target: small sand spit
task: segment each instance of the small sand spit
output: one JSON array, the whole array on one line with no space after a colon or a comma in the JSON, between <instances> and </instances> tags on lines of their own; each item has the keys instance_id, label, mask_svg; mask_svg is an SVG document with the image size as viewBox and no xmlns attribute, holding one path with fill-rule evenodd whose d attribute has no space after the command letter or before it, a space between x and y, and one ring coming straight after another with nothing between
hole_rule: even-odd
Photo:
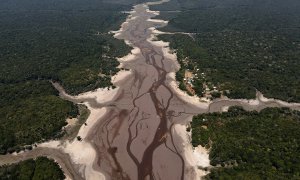
<instances>
[{"instance_id":1,"label":"small sand spit","mask_svg":"<svg viewBox=\"0 0 300 180\"><path fill-rule=\"evenodd\" d=\"M138 56L140 56L140 52L141 52L139 48L135 47L135 48L131 50L131 53L121 58L118 58L118 60L120 63L125 62L133 61L133 60L137 59ZM122 64L121 63L120 68L122 68Z\"/></svg>"},{"instance_id":2,"label":"small sand spit","mask_svg":"<svg viewBox=\"0 0 300 180\"><path fill-rule=\"evenodd\" d=\"M82 139L82 141L74 140L76 141L70 142L64 142L62 145L62 142L58 141L51 141L37 145L40 147L46 147L50 148L59 149L66 153L70 155L72 159L75 164L80 165L80 172L85 175L85 179L101 179L99 180L105 179L104 175L99 172L94 170L93 167L93 163L95 159L96 155L96 153L94 149L90 143L85 142L85 138L90 130L97 121L99 119L106 113L106 109L105 108L97 109L92 108L87 104L85 104L91 112L91 113L86 122L87 126L83 125L80 129L79 133L78 134Z\"/></svg>"},{"instance_id":3,"label":"small sand spit","mask_svg":"<svg viewBox=\"0 0 300 180\"><path fill-rule=\"evenodd\" d=\"M209 172L200 169L197 167L203 167L201 168L209 167L210 165L209 155L209 151L203 147L199 146L195 148L193 148L190 142L190 136L189 136L187 131L186 130L186 125L176 124L174 128L175 133L182 138L182 145L184 149L183 154L185 158L186 162L186 168L189 169L193 169L194 173L195 171L197 175L197 178L202 177L208 174Z\"/></svg>"},{"instance_id":4,"label":"small sand spit","mask_svg":"<svg viewBox=\"0 0 300 180\"><path fill-rule=\"evenodd\" d=\"M267 103L270 102L275 102L283 106L289 107L296 106L300 106L300 103L290 103L280 100L279 100L272 98L267 98L263 96L265 95L261 94L263 93L257 92L257 99L261 102Z\"/></svg>"}]
</instances>

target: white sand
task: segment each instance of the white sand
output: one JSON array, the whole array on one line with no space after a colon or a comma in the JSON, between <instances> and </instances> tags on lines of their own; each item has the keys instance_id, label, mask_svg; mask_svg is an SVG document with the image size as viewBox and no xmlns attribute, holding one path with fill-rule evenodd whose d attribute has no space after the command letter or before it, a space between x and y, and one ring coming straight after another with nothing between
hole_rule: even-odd
<instances>
[{"instance_id":1,"label":"white sand","mask_svg":"<svg viewBox=\"0 0 300 180\"><path fill-rule=\"evenodd\" d=\"M171 1L169 0L162 0L160 1L152 2L148 2L145 4L150 5L157 5Z\"/></svg>"},{"instance_id":2,"label":"white sand","mask_svg":"<svg viewBox=\"0 0 300 180\"><path fill-rule=\"evenodd\" d=\"M175 77L176 77L176 73L174 72L167 74L167 79L171 80L170 81L170 85L173 90L178 96L182 100L188 103L190 103L194 105L203 109L207 109L209 104L209 103L201 101L201 100L199 97L195 96L191 96L187 94L188 93L182 91L178 88L178 84ZM171 53L171 51L169 47L170 42L159 41L155 41L156 37L156 34L154 33L156 29L157 28L152 27L152 28L148 29L152 31L151 36L151 37L147 39L147 41L157 47L162 49L163 54L165 58L172 60L176 63L176 70L179 70L180 66L177 60L177 55L175 52Z\"/></svg>"},{"instance_id":3,"label":"white sand","mask_svg":"<svg viewBox=\"0 0 300 180\"><path fill-rule=\"evenodd\" d=\"M62 145L60 141L53 140L51 141L46 142L39 144L38 143L38 147L46 147L55 149L59 149Z\"/></svg>"},{"instance_id":4,"label":"white sand","mask_svg":"<svg viewBox=\"0 0 300 180\"><path fill-rule=\"evenodd\" d=\"M300 103L291 103L276 99L272 98L267 98L263 96L265 95L261 94L263 93L257 92L256 97L256 99L246 100L248 99L233 99L225 98L226 100L233 101L237 101L248 104L252 106L257 106L261 103L276 103L282 106L288 107L299 106L300 108Z\"/></svg>"},{"instance_id":5,"label":"white sand","mask_svg":"<svg viewBox=\"0 0 300 180\"><path fill-rule=\"evenodd\" d=\"M248 102L247 103L253 106L255 106L259 105L259 101L256 99L252 100L243 100Z\"/></svg>"},{"instance_id":6,"label":"white sand","mask_svg":"<svg viewBox=\"0 0 300 180\"><path fill-rule=\"evenodd\" d=\"M120 62L120 63L132 61L136 59L137 59L138 56L141 55L141 50L139 48L135 47L135 48L131 50L131 53L123 57L119 58L116 59Z\"/></svg>"},{"instance_id":7,"label":"white sand","mask_svg":"<svg viewBox=\"0 0 300 180\"><path fill-rule=\"evenodd\" d=\"M77 164L81 165L81 173L85 174L85 179L92 179L90 180L99 179L105 179L104 175L97 171L93 170L93 164L96 157L96 153L93 147L85 139L91 129L95 124L106 112L106 108L97 109L93 108L86 102L84 103L90 111L90 115L86 121L86 125L81 126L78 135L83 139L80 141L76 140L72 142L66 142L62 144L58 141L52 141L41 144L38 146L44 147L48 147L60 149L67 153L71 156L72 161ZM72 97L72 96L65 94L68 96L77 99L93 98L99 103L104 103L110 101L115 97L119 90L119 88L112 89L104 88L99 88L99 89L92 91L80 94L77 96ZM131 71L120 70L116 75L112 77L112 83L115 84L122 80L126 79L130 74L131 76ZM135 59L138 54L140 54L140 48L134 48L129 55L118 59L121 65L123 61L129 61ZM123 23L119 31L113 31L109 33L115 33L114 37L121 36L122 31L128 26L128 21L135 19L137 17L129 16L126 22ZM126 43L131 44L127 41Z\"/></svg>"},{"instance_id":8,"label":"white sand","mask_svg":"<svg viewBox=\"0 0 300 180\"><path fill-rule=\"evenodd\" d=\"M93 163L96 157L96 153L93 147L88 143L87 144L84 140L82 141L75 141L71 144L67 144L66 148L64 148L64 151L70 155L73 161L77 164L83 165L84 168L80 169L83 171L81 172L85 174L85 179L93 180L96 179L104 180L105 178L105 176L101 173L93 169Z\"/></svg>"},{"instance_id":9,"label":"white sand","mask_svg":"<svg viewBox=\"0 0 300 180\"><path fill-rule=\"evenodd\" d=\"M99 103L104 103L112 100L114 97L118 92L119 88L111 89L113 88L98 88L98 89L84 93L77 95L79 96L76 96L72 97L76 99L93 98Z\"/></svg>"},{"instance_id":10,"label":"white sand","mask_svg":"<svg viewBox=\"0 0 300 180\"><path fill-rule=\"evenodd\" d=\"M279 104L287 107L296 106L300 106L300 103L290 103L280 100L279 100L272 98L268 98L264 97L264 95L262 93L258 92L257 95L257 99L261 102L266 102L264 103L271 102L275 102Z\"/></svg>"},{"instance_id":11,"label":"white sand","mask_svg":"<svg viewBox=\"0 0 300 180\"><path fill-rule=\"evenodd\" d=\"M38 145L38 147L46 147L50 148L59 149L70 155L71 158L74 163L80 165L81 169L80 168L80 173L84 174L86 179L92 179L90 180L99 179L105 179L104 175L97 171L93 170L93 164L96 157L96 153L92 145L84 140L91 129L95 124L106 112L106 108L102 108L98 109L92 108L86 101L84 103L90 111L90 114L86 122L87 125L82 125L77 136L80 136L82 139L82 141L75 140L71 142L50 141ZM76 99L85 98L94 98L97 102L102 103L110 101L114 98L118 91L118 88L108 90L108 88L101 89L101 88L94 91L86 92L88 93L83 93L77 96L71 97ZM125 78L125 73L119 73L115 76L119 76L120 79ZM69 122L72 123L74 122Z\"/></svg>"},{"instance_id":12,"label":"white sand","mask_svg":"<svg viewBox=\"0 0 300 180\"><path fill-rule=\"evenodd\" d=\"M81 172L85 174L87 179L105 179L104 175L96 171L92 168L96 155L96 153L94 149L85 139L88 133L94 125L106 112L106 108L96 109L90 107L88 103L84 103L91 112L86 122L87 126L83 125L80 129L78 134L82 139L82 141L67 142L63 145L58 141L53 141L41 144L38 146L45 147L58 148L69 154L74 162L82 166ZM177 124L174 128L176 132L183 140L184 156L187 162L187 165L195 169L199 175L205 175L205 172L196 168L199 166L205 167L209 166L208 152L204 148L198 147L194 150L190 142L190 137L186 130L186 126ZM75 98L93 98L100 103L107 102L113 99L118 92L118 88L113 90L105 88L101 88L94 91L84 93L74 97ZM208 103L201 103L199 98L190 96L178 89L178 85L175 80L175 73L169 73L167 77L171 84L172 90L180 96L185 102L190 103L202 108L208 108ZM151 28L152 34L148 41L159 48L162 48L165 58L175 61L177 64L175 68L178 70L179 66L177 59L176 53L170 54L171 50L169 48L169 43L161 41L152 41L155 37L155 33L162 33L154 28ZM139 48L134 48L131 53L124 57L118 59L121 63L131 61L137 58L138 55L141 55ZM115 39L123 35L121 34L128 25L128 21L134 20L136 18L134 15L134 11L130 11L131 15L127 19L121 26L120 31L113 31ZM132 71L119 71L112 79L112 83L115 84L120 81L131 75ZM151 22L164 24L168 23L167 21L151 19ZM159 14L160 13L148 10L148 12ZM132 44L128 41L124 41L129 45ZM150 5L156 3L147 3Z\"/></svg>"},{"instance_id":13,"label":"white sand","mask_svg":"<svg viewBox=\"0 0 300 180\"><path fill-rule=\"evenodd\" d=\"M95 90L79 94L80 95L73 96L66 93L64 89L61 89L60 92L62 96L64 96L69 99L74 100L83 100L89 98L94 99L99 103L105 103L111 101L115 96L118 92L119 88L112 89L111 87L106 87L108 88L99 88ZM60 86L59 84L53 83L54 86Z\"/></svg>"},{"instance_id":14,"label":"white sand","mask_svg":"<svg viewBox=\"0 0 300 180\"><path fill-rule=\"evenodd\" d=\"M204 148L200 146L194 149L193 148L190 142L191 140L186 129L186 125L176 124L174 128L175 133L181 137L184 143L182 144L184 151L182 152L187 162L187 166L192 167L198 175L200 178L208 173L204 171L197 168L199 167L197 166L206 167L210 166L209 159L208 151ZM186 102L205 109L209 108L207 103L200 102L200 98L196 96L192 97L187 94L179 89L175 77L175 72L169 73L167 77L174 92L178 94L181 99ZM151 37L146 40L151 43L155 46L162 49L163 55L164 53L165 58L172 60L176 63L176 70L179 70L179 64L177 61L177 57L176 53L171 53L168 42L159 41L155 41L157 34L163 34L163 32L157 30L153 27L148 29L151 31ZM169 22L165 21L156 19L149 19L148 21L156 23L166 24ZM157 11L156 14L160 14ZM152 13L150 10L147 11Z\"/></svg>"},{"instance_id":15,"label":"white sand","mask_svg":"<svg viewBox=\"0 0 300 180\"><path fill-rule=\"evenodd\" d=\"M195 157L194 157L192 145L190 143L190 139L186 131L186 127L185 125L178 124L174 125L174 129L175 133L183 139L184 144L181 145L184 147L184 156L186 160L187 164L187 165L192 166L196 166Z\"/></svg>"},{"instance_id":16,"label":"white sand","mask_svg":"<svg viewBox=\"0 0 300 180\"><path fill-rule=\"evenodd\" d=\"M222 108L222 112L228 112L229 108L229 106L223 106Z\"/></svg>"},{"instance_id":17,"label":"white sand","mask_svg":"<svg viewBox=\"0 0 300 180\"><path fill-rule=\"evenodd\" d=\"M159 41L154 40L157 39L157 33L164 33L162 32L157 30L157 29L153 27L148 30L151 30L151 37L147 39L147 41L157 47L162 49L163 54L165 58L173 60L176 64L177 67L178 65L178 71L179 69L179 64L177 60L177 56L176 52L172 52L170 48L169 47L170 43L169 42Z\"/></svg>"},{"instance_id":18,"label":"white sand","mask_svg":"<svg viewBox=\"0 0 300 180\"><path fill-rule=\"evenodd\" d=\"M65 174L66 178L65 176L65 180L72 180L70 177Z\"/></svg>"},{"instance_id":19,"label":"white sand","mask_svg":"<svg viewBox=\"0 0 300 180\"><path fill-rule=\"evenodd\" d=\"M59 149L70 155L71 158L74 163L81 166L80 173L82 173L85 175L85 179L88 179L92 180L97 179L103 180L105 179L104 175L97 171L93 170L92 166L96 156L96 153L93 147L88 143L83 140L84 141L78 141L76 140L71 143L67 142L65 144L61 144L61 142L57 141L51 141L37 145L40 147L45 147L50 148Z\"/></svg>"},{"instance_id":20,"label":"white sand","mask_svg":"<svg viewBox=\"0 0 300 180\"><path fill-rule=\"evenodd\" d=\"M128 77L133 73L130 71L122 70L124 71L120 71L113 77L112 78L112 83L114 84L118 84L118 82L122 81Z\"/></svg>"},{"instance_id":21,"label":"white sand","mask_svg":"<svg viewBox=\"0 0 300 180\"><path fill-rule=\"evenodd\" d=\"M153 27L148 29L151 30L153 34L157 35L166 34L170 34L171 35L176 33L166 32L160 31Z\"/></svg>"},{"instance_id":22,"label":"white sand","mask_svg":"<svg viewBox=\"0 0 300 180\"><path fill-rule=\"evenodd\" d=\"M256 106L260 104L260 100L258 98L254 99L249 99L251 100L245 99L230 99L226 97L222 98L221 100L236 101L238 101L242 103L248 104L252 106ZM228 109L226 110L226 108L230 108L226 106L221 109L223 110L223 108L227 111L223 111L223 112L227 112L228 110Z\"/></svg>"},{"instance_id":23,"label":"white sand","mask_svg":"<svg viewBox=\"0 0 300 180\"><path fill-rule=\"evenodd\" d=\"M205 148L200 145L198 147L194 148L194 151L193 151L196 162L197 166L205 167L209 167L210 165L209 155L209 151Z\"/></svg>"},{"instance_id":24,"label":"white sand","mask_svg":"<svg viewBox=\"0 0 300 180\"><path fill-rule=\"evenodd\" d=\"M76 140L72 142L66 142L62 145L60 141L51 141L43 143L38 145L40 147L46 147L63 150L65 153L69 154L72 160L75 164L81 165L81 173L85 174L85 178L88 179L94 180L95 179L101 179L99 180L105 179L104 175L99 172L94 170L93 167L93 163L96 157L96 153L94 149L91 145L91 144L85 141L85 137L86 137L88 133L97 121L99 119L105 114L106 110L105 108L97 109L91 108L86 102L85 106L86 105L91 112L91 113L86 122L87 126L83 125L80 129L78 135L84 140L80 141Z\"/></svg>"},{"instance_id":25,"label":"white sand","mask_svg":"<svg viewBox=\"0 0 300 180\"><path fill-rule=\"evenodd\" d=\"M99 119L105 114L107 110L105 109L107 108L95 109L91 107L86 103L85 105L87 106L90 111L90 114L87 120L86 119L86 124L88 125L82 125L79 131L78 136L79 136L83 139L85 138L90 130L97 121Z\"/></svg>"},{"instance_id":26,"label":"white sand","mask_svg":"<svg viewBox=\"0 0 300 180\"><path fill-rule=\"evenodd\" d=\"M146 21L157 23L166 24L164 25L168 24L168 21L157 19L149 19Z\"/></svg>"},{"instance_id":27,"label":"white sand","mask_svg":"<svg viewBox=\"0 0 300 180\"><path fill-rule=\"evenodd\" d=\"M77 123L78 119L76 118L69 118L66 120L68 124L68 126L73 126Z\"/></svg>"},{"instance_id":28,"label":"white sand","mask_svg":"<svg viewBox=\"0 0 300 180\"><path fill-rule=\"evenodd\" d=\"M135 20L137 17L133 15L135 12L134 10L135 6L134 6L132 10L127 13L131 15L127 16L126 21L124 21L121 25L120 29L116 31L110 31L109 33L115 34L114 35L114 37L118 39L118 37L122 35L121 33L125 30L123 29L126 29L126 26L128 26L129 21Z\"/></svg>"},{"instance_id":29,"label":"white sand","mask_svg":"<svg viewBox=\"0 0 300 180\"><path fill-rule=\"evenodd\" d=\"M205 175L209 173L203 170L197 168L200 166L203 167L209 167L210 165L208 150L200 146L194 149L193 148L190 141L191 141L186 130L186 125L176 124L174 127L175 133L180 136L183 140L184 143L182 145L184 149L183 154L184 157L186 161L186 167L189 168L193 168L197 175L196 179L197 178L205 176Z\"/></svg>"},{"instance_id":30,"label":"white sand","mask_svg":"<svg viewBox=\"0 0 300 180\"><path fill-rule=\"evenodd\" d=\"M77 136L81 136L82 141L76 140L72 142L66 142L62 144L58 141L52 141L40 144L39 147L47 147L64 150L63 151L69 154L72 160L76 164L81 165L82 168L80 169L81 173L85 174L85 179L92 179L90 180L99 179L105 179L104 175L97 171L93 170L93 164L96 157L96 153L93 147L85 139L91 129L95 124L106 112L106 108L102 108L98 109L92 108L87 102L83 102L91 112L86 122L87 125L82 125ZM75 99L82 99L91 98L95 99L99 103L104 103L110 101L115 97L119 90L119 88L112 89L106 88L100 88L93 91L88 92L80 94L77 96L71 96L65 93L64 94L69 97ZM116 83L124 79L131 74L131 71L122 70L112 77L112 83ZM136 58L136 54L140 54L140 49L134 48L129 55L118 59L122 64L122 61L129 61ZM128 21L135 19L135 17L129 16L126 22L123 23L119 31L115 31L109 32L116 34L113 36L120 36L124 28L128 25Z\"/></svg>"},{"instance_id":31,"label":"white sand","mask_svg":"<svg viewBox=\"0 0 300 180\"><path fill-rule=\"evenodd\" d=\"M159 11L152 11L148 9L147 8L146 12L151 13L157 16L161 14L160 13Z\"/></svg>"}]
</instances>

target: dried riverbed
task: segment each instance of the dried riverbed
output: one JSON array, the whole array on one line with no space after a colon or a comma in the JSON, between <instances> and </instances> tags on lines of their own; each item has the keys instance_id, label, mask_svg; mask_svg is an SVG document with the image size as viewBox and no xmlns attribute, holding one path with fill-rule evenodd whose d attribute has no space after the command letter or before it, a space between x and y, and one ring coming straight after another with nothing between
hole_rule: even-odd
<instances>
[{"instance_id":1,"label":"dried riverbed","mask_svg":"<svg viewBox=\"0 0 300 180\"><path fill-rule=\"evenodd\" d=\"M84 140L69 142L54 141L41 144L33 150L15 155L0 156L0 165L12 163L22 160L39 156L47 156L56 160L61 166L68 177L72 179L131 179L148 180L157 179L187 180L197 179L208 172L198 169L199 160L195 160L192 147L189 141L189 137L185 127L191 120L193 115L210 112L219 112L230 106L237 105L243 106L247 110L260 110L266 107L287 107L300 110L300 104L291 104L276 100L264 98L259 92L256 100L217 100L210 103L200 102L198 98L189 96L178 89L175 79L175 74L179 67L175 55L169 52L168 44L160 41L155 41L155 28L165 26L167 22L153 19L159 12L150 11L149 6L165 2L161 1L156 3L148 3L135 6L119 31L114 32L116 38L121 39L134 48L131 54L120 59L121 67L126 71L121 71L111 80L119 88L112 90L99 90L75 96L67 95L59 84L53 84L60 92L61 97L73 102L85 104L91 112L86 125L82 126L78 135Z\"/></svg>"}]
</instances>

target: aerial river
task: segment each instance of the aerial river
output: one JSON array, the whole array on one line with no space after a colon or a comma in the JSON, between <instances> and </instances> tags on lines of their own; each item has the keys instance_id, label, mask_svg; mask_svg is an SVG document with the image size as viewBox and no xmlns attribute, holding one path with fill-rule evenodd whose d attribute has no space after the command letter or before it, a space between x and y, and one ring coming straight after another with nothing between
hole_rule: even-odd
<instances>
[{"instance_id":1,"label":"aerial river","mask_svg":"<svg viewBox=\"0 0 300 180\"><path fill-rule=\"evenodd\" d=\"M192 179L197 176L194 167L186 165L182 144L182 138L176 134L175 125L180 123L187 124L189 120L195 112L202 112L199 108L195 107L179 98L170 82L174 80L169 73L175 73L179 67L174 56L167 54L160 45L153 42L153 31L152 27L160 27L167 24L166 22L157 20L150 20L158 13L149 11L148 4L136 5L127 20L122 26L121 30L115 34L116 38L123 39L134 48L135 55L124 58L122 62L122 68L130 70L130 74L122 81L119 81L116 85L120 87L119 92L113 102L111 102L107 112L89 132L87 139L97 151L97 157L95 161L94 167L106 175L104 176L114 179L137 179L142 180L147 179L151 180L158 179L170 179L175 180Z\"/></svg>"},{"instance_id":2,"label":"aerial river","mask_svg":"<svg viewBox=\"0 0 300 180\"><path fill-rule=\"evenodd\" d=\"M0 165L12 163L39 156L45 156L55 159L62 168L68 178L73 179L152 180L188 180L199 179L199 169L192 159L193 150L189 141L188 133L184 130L194 115L202 113L223 111L225 107L237 105L243 106L247 110L260 110L266 107L287 107L300 110L300 104L291 104L276 100L264 98L259 92L256 100L219 100L209 103L200 102L198 98L189 96L179 90L175 78L175 74L180 68L176 59L176 55L170 53L166 43L155 41L155 28L165 26L167 22L153 19L159 12L149 11L149 6L165 2L165 1L136 5L119 31L114 32L116 38L121 39L134 48L131 54L120 59L121 68L126 69L119 73L113 83L118 87L113 95L109 93L100 95L95 92L91 92L92 95L80 95L75 97L66 94L58 84L53 84L60 92L62 98L78 103L86 104L92 112L87 122L88 127L82 127L79 133L83 141L65 142L55 141L39 145L31 151L13 155L0 156ZM108 100L101 102L94 96L102 96Z\"/></svg>"}]
</instances>

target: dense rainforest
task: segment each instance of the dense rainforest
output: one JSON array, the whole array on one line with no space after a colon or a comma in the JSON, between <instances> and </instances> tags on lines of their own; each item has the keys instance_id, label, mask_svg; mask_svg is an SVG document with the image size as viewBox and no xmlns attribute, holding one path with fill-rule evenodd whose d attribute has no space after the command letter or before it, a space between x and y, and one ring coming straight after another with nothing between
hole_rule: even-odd
<instances>
[{"instance_id":1,"label":"dense rainforest","mask_svg":"<svg viewBox=\"0 0 300 180\"><path fill-rule=\"evenodd\" d=\"M0 169L0 179L3 180L51 180L49 179L56 180L61 180L65 179L65 176L57 163L52 160L48 159L44 157L40 157L36 159L35 160L31 159L16 164L1 166Z\"/></svg>"},{"instance_id":2,"label":"dense rainforest","mask_svg":"<svg viewBox=\"0 0 300 180\"><path fill-rule=\"evenodd\" d=\"M8 152L18 151L22 150L24 145L30 145L36 142L47 139L60 136L62 127L66 125L66 118L71 117L76 117L78 113L77 107L71 103L63 100L58 97L58 92L53 88L49 82L43 81L27 81L27 82L15 84L11 84L0 86L0 141L0 154L4 154Z\"/></svg>"},{"instance_id":3,"label":"dense rainforest","mask_svg":"<svg viewBox=\"0 0 300 180\"><path fill-rule=\"evenodd\" d=\"M59 98L58 94L48 80L59 81L69 94L76 94L102 87L111 86L110 80L111 76L117 73L118 62L115 58L123 56L130 52L130 48L123 42L115 39L108 32L112 30L117 30L127 15L123 12L130 10L133 4L140 3L142 0L131 0L127 1L119 0L110 1L102 0L89 0L85 1L77 0L5 0L0 2L0 154L22 150L25 145L61 136L61 129L65 124L66 117L76 117L79 109L74 105Z\"/></svg>"},{"instance_id":4,"label":"dense rainforest","mask_svg":"<svg viewBox=\"0 0 300 180\"><path fill-rule=\"evenodd\" d=\"M300 112L287 109L271 108L266 109L259 112L247 112L239 107L231 107L227 113L216 113L199 115L195 117L192 122L192 144L195 146L201 145L211 149L209 157L211 161L211 165L217 168L211 169L211 173L205 177L208 179L300 179L300 130Z\"/></svg>"},{"instance_id":5,"label":"dense rainforest","mask_svg":"<svg viewBox=\"0 0 300 180\"><path fill-rule=\"evenodd\" d=\"M205 83L216 87L226 95L231 98L246 98L250 99L255 97L255 90L261 91L265 96L280 99L291 102L300 102L300 49L300 2L295 0L290 0L286 1L280 0L273 1L269 0L260 1L256 0L243 0L239 1L229 0L215 0L211 1L203 0L198 1L186 0L173 0L166 4L154 7L154 9L162 10L160 17L169 20L169 25L161 30L166 31L191 33L190 36L180 34L170 35L161 35L160 38L166 41L171 41L170 47L177 51L178 58L182 68L177 74L178 80L182 81L185 69L189 69L199 74L199 78L195 80L195 90L200 97L203 92L202 84ZM202 72L205 76L201 77ZM173 11L179 9L182 11ZM195 69L200 69L196 72Z\"/></svg>"}]
</instances>

